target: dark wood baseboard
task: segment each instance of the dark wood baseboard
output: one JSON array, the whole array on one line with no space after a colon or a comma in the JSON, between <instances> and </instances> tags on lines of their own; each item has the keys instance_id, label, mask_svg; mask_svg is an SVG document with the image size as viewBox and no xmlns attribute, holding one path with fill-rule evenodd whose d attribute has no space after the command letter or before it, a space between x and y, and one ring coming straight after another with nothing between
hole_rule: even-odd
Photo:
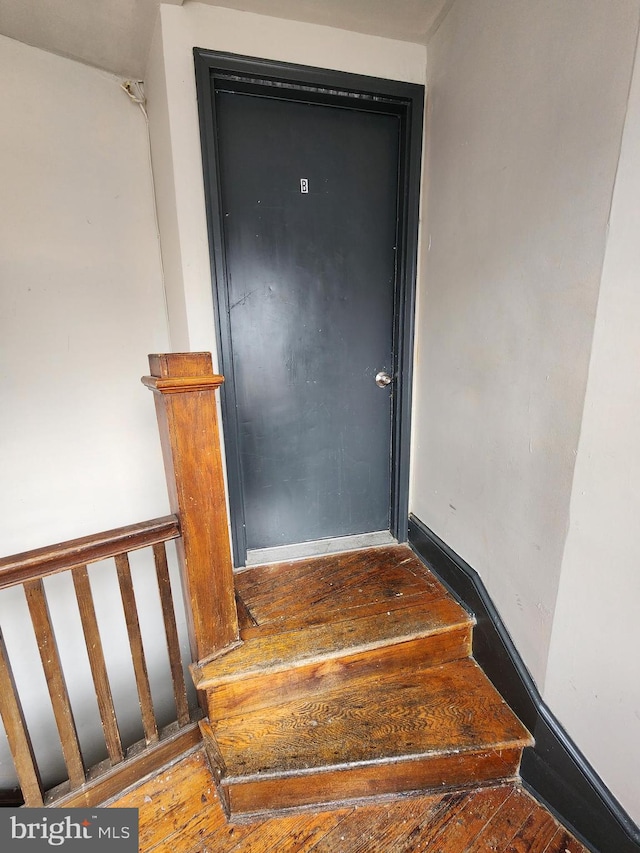
<instances>
[{"instance_id":1,"label":"dark wood baseboard","mask_svg":"<svg viewBox=\"0 0 640 853\"><path fill-rule=\"evenodd\" d=\"M473 637L473 655L493 683L535 738L535 746L524 751L521 767L521 775L524 786L568 827L584 844L597 853L640 853L640 829L623 809L574 743L545 703L505 627L479 575L419 519L412 515L409 521L409 544L428 567L439 577L452 593L477 619Z\"/></svg>"},{"instance_id":2,"label":"dark wood baseboard","mask_svg":"<svg viewBox=\"0 0 640 853\"><path fill-rule=\"evenodd\" d=\"M45 805L68 808L101 806L120 795L126 790L201 743L201 733L197 722L193 722L181 728L170 726L163 731L160 741L152 747L144 748L144 742L131 748L124 761L105 772L100 765L93 769L94 779L90 779L80 788L64 794L63 785L49 792Z\"/></svg>"},{"instance_id":3,"label":"dark wood baseboard","mask_svg":"<svg viewBox=\"0 0 640 853\"><path fill-rule=\"evenodd\" d=\"M0 808L5 807L19 807L23 805L24 801L21 792L19 788L12 789L6 789L0 790Z\"/></svg>"}]
</instances>

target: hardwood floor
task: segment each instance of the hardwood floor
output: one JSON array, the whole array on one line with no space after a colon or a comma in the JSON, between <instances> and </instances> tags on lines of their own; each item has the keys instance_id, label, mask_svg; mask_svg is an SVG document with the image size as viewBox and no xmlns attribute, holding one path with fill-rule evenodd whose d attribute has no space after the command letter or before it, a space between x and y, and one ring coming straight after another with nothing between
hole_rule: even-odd
<instances>
[{"instance_id":1,"label":"hardwood floor","mask_svg":"<svg viewBox=\"0 0 640 853\"><path fill-rule=\"evenodd\" d=\"M199 748L108 805L139 808L141 853L417 853L422 850L431 853L589 853L546 810L516 784L425 796L395 796L380 802L292 812L285 815L244 822L228 822L222 810L212 775L203 750Z\"/></svg>"},{"instance_id":2,"label":"hardwood floor","mask_svg":"<svg viewBox=\"0 0 640 853\"><path fill-rule=\"evenodd\" d=\"M391 545L285 563L253 567L236 576L237 596L242 603L241 646L192 668L197 688L206 699L209 724L202 729L210 760L217 769L220 795L226 814L242 819L295 807L420 791L428 793L470 785L502 784L517 777L522 751L533 741L470 655L474 621L406 545Z\"/></svg>"},{"instance_id":3,"label":"hardwood floor","mask_svg":"<svg viewBox=\"0 0 640 853\"><path fill-rule=\"evenodd\" d=\"M385 547L250 569L236 577L243 645L192 668L196 686L207 699L209 722L202 725L203 746L111 804L139 808L141 853L487 853L588 853L561 825L520 787L516 778L521 752L532 740L470 656L473 620L405 545Z\"/></svg>"}]
</instances>

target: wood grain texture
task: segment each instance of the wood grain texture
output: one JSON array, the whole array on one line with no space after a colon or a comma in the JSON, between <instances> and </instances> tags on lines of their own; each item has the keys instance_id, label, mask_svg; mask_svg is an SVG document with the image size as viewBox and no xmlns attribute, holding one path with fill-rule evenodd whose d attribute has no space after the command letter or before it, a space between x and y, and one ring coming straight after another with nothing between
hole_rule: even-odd
<instances>
[{"instance_id":1,"label":"wood grain texture","mask_svg":"<svg viewBox=\"0 0 640 853\"><path fill-rule=\"evenodd\" d=\"M352 800L380 797L389 794L438 791L515 779L521 754L520 749L505 749L499 750L469 750L458 754L420 755L396 762L388 762L383 766L370 763L313 771L308 774L290 774L278 776L223 779L221 785L228 799L230 813L233 819L269 813L274 810L294 809L304 805L313 806L343 803Z\"/></svg>"},{"instance_id":2,"label":"wood grain texture","mask_svg":"<svg viewBox=\"0 0 640 853\"><path fill-rule=\"evenodd\" d=\"M13 760L25 805L35 807L43 805L43 789L33 749L16 686L4 639L0 630L0 713Z\"/></svg>"},{"instance_id":3,"label":"wood grain texture","mask_svg":"<svg viewBox=\"0 0 640 853\"><path fill-rule=\"evenodd\" d=\"M210 727L202 731L217 773L224 807L233 816L401 792L434 789L513 778L517 773L522 750L532 739L470 657L473 621L406 546L386 546L249 569L238 575L238 596L244 605L243 645L220 658L191 668L197 688L206 692Z\"/></svg>"},{"instance_id":4,"label":"wood grain texture","mask_svg":"<svg viewBox=\"0 0 640 853\"><path fill-rule=\"evenodd\" d=\"M468 853L482 853L482 851L493 850L500 844L510 843L515 835L521 828L533 811L533 803L530 797L523 791L516 788L501 806L498 812L496 825L486 824L467 847Z\"/></svg>"},{"instance_id":5,"label":"wood grain texture","mask_svg":"<svg viewBox=\"0 0 640 853\"><path fill-rule=\"evenodd\" d=\"M544 853L551 839L555 835L557 828L557 821L546 811L534 808L531 814L506 848L504 853Z\"/></svg>"},{"instance_id":6,"label":"wood grain texture","mask_svg":"<svg viewBox=\"0 0 640 853\"><path fill-rule=\"evenodd\" d=\"M468 656L471 651L471 626L463 626L425 637L334 657L325 658L282 671L268 671L239 680L228 681L217 685L207 693L208 716L215 722L229 717L275 706L285 701L300 699L321 688L337 687L346 677L367 676L378 679L408 669L417 671Z\"/></svg>"},{"instance_id":7,"label":"wood grain texture","mask_svg":"<svg viewBox=\"0 0 640 853\"><path fill-rule=\"evenodd\" d=\"M241 708L269 705L274 698L303 690L306 681L311 686L343 669L393 669L403 665L428 666L470 655L473 618L453 600L425 568L418 569L416 559L406 546L391 546L249 569L237 575L239 609L243 616L242 645L222 657L191 669L197 687L209 693L208 714L216 720ZM349 607L344 603L345 589L351 598Z\"/></svg>"},{"instance_id":8,"label":"wood grain texture","mask_svg":"<svg viewBox=\"0 0 640 853\"><path fill-rule=\"evenodd\" d=\"M425 802L424 798L400 800L386 814L378 807L366 807L354 808L347 817L323 837L313 849L315 853L328 853L339 850L345 853L363 853L372 849L394 849L401 846L406 838L427 815L432 819L436 819L438 812L444 809L446 801L444 797L435 797L430 801Z\"/></svg>"},{"instance_id":9,"label":"wood grain texture","mask_svg":"<svg viewBox=\"0 0 640 853\"><path fill-rule=\"evenodd\" d=\"M128 749L124 761L114 766L107 761L91 769L86 782L81 788L71 791L67 782L47 793L45 805L59 807L89 807L101 805L117 796L121 796L123 791L151 774L158 772L160 768L182 756L201 742L200 730L196 722L180 728L174 723L162 730L159 741L149 746L142 740Z\"/></svg>"},{"instance_id":10,"label":"wood grain texture","mask_svg":"<svg viewBox=\"0 0 640 853\"><path fill-rule=\"evenodd\" d=\"M63 755L71 786L75 788L83 785L85 781L85 771L79 742L64 675L52 626L43 584L41 580L31 580L23 585L50 697Z\"/></svg>"},{"instance_id":11,"label":"wood grain texture","mask_svg":"<svg viewBox=\"0 0 640 853\"><path fill-rule=\"evenodd\" d=\"M132 659L145 737L147 744L156 742L159 736L149 681L143 644L129 562L127 554L116 555L115 560Z\"/></svg>"},{"instance_id":12,"label":"wood grain texture","mask_svg":"<svg viewBox=\"0 0 640 853\"><path fill-rule=\"evenodd\" d=\"M224 379L213 374L210 354L206 353L153 355L149 357L151 376L143 378L143 383L154 391L154 395L171 507L180 520L182 537L177 544L184 595L187 606L192 660L200 661L236 642L239 634L228 529L225 491L218 430L215 392Z\"/></svg>"},{"instance_id":13,"label":"wood grain texture","mask_svg":"<svg viewBox=\"0 0 640 853\"><path fill-rule=\"evenodd\" d=\"M439 599L427 609L423 603L409 604L402 609L385 610L382 614L363 612L356 618L349 614L330 623L320 624L273 633L260 634L247 640L239 647L221 658L193 668L194 680L200 690L267 672L282 671L319 661L367 651L377 651L384 647L422 637L435 636L456 626L470 629L472 624L468 616L451 599Z\"/></svg>"},{"instance_id":14,"label":"wood grain texture","mask_svg":"<svg viewBox=\"0 0 640 853\"><path fill-rule=\"evenodd\" d=\"M584 853L585 848L568 831L561 827L557 831L545 849L545 853Z\"/></svg>"},{"instance_id":15,"label":"wood grain texture","mask_svg":"<svg viewBox=\"0 0 640 853\"><path fill-rule=\"evenodd\" d=\"M503 853L530 849L515 844L535 836L535 827L545 827L554 847L531 847L531 853L543 850L547 853L588 853L545 809L515 784L433 795L391 797L372 804L353 804L336 809L303 810L283 816L274 816L242 823L226 822L208 764L202 752L197 750L112 802L113 806L138 808L140 817L140 853L320 853L467 853L472 845L487 852ZM513 809L505 808L511 798L522 811L530 810L529 816L514 835ZM477 846L476 841L482 832L497 845L493 848Z\"/></svg>"},{"instance_id":16,"label":"wood grain texture","mask_svg":"<svg viewBox=\"0 0 640 853\"><path fill-rule=\"evenodd\" d=\"M124 755L103 650L91 589L87 568L83 566L72 569L72 575L94 686L107 750L112 763L123 761Z\"/></svg>"},{"instance_id":17,"label":"wood grain texture","mask_svg":"<svg viewBox=\"0 0 640 853\"><path fill-rule=\"evenodd\" d=\"M176 516L167 517L126 527L29 553L21 571L36 572L39 560L45 559L44 574L65 569L64 562L69 561L98 708L109 759L85 771L73 714L41 577L28 580L23 584L45 675L69 780L48 792L43 792L36 760L2 639L0 634L0 706L11 752L27 806L63 802L94 803L108 792L120 791L123 779L129 784L137 781L136 768L157 768L156 756L163 762L184 750L185 745L200 741L199 731L191 724L164 543L179 532ZM177 713L176 727L189 729L186 740L179 739L177 752L165 742L159 752L153 749L148 756L142 755L139 744L129 748L125 760L91 588L87 565L74 565L79 555L102 560L105 555L122 547L138 548L150 544L154 552L161 605L164 618ZM127 553L114 553L141 707L147 746L158 743L159 735L155 718ZM122 773L112 773L113 767L120 764Z\"/></svg>"},{"instance_id":18,"label":"wood grain texture","mask_svg":"<svg viewBox=\"0 0 640 853\"><path fill-rule=\"evenodd\" d=\"M331 687L320 687L303 698L285 702L266 710L224 719L215 725L215 735L230 776L243 776L263 773L303 771L312 768L423 755L435 755L481 748L516 747L530 743L529 735L473 661L466 659L419 671L406 670L383 677L368 674L350 675Z\"/></svg>"},{"instance_id":19,"label":"wood grain texture","mask_svg":"<svg viewBox=\"0 0 640 853\"><path fill-rule=\"evenodd\" d=\"M254 567L236 574L236 584L239 597L245 602L258 626L287 624L293 627L327 621L329 617L354 610L365 609L369 612L383 612L413 603L413 598L423 604L449 596L442 584L424 567L407 546L397 545L372 548L296 561Z\"/></svg>"},{"instance_id":20,"label":"wood grain texture","mask_svg":"<svg viewBox=\"0 0 640 853\"><path fill-rule=\"evenodd\" d=\"M503 805L512 795L515 789L512 785L492 788L480 788L452 798L448 807L439 814L437 820L429 821L429 827L422 832L421 841L427 841L437 850L446 838L446 844L457 850L464 850L489 823Z\"/></svg>"},{"instance_id":21,"label":"wood grain texture","mask_svg":"<svg viewBox=\"0 0 640 853\"><path fill-rule=\"evenodd\" d=\"M166 548L165 543L160 543L153 546L154 559L167 645L174 695L176 706L177 720L180 725L186 725L190 719L186 687L183 670L172 591L167 561Z\"/></svg>"},{"instance_id":22,"label":"wood grain texture","mask_svg":"<svg viewBox=\"0 0 640 853\"><path fill-rule=\"evenodd\" d=\"M175 515L171 515L123 527L10 556L0 559L0 589L19 584L29 580L42 578L57 572L113 557L121 553L128 552L179 537L180 532L178 519Z\"/></svg>"}]
</instances>

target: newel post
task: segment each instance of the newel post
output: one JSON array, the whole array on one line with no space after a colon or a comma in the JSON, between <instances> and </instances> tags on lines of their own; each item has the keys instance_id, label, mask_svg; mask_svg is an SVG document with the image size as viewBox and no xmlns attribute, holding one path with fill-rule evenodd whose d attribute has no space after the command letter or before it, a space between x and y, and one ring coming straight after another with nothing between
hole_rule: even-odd
<instances>
[{"instance_id":1,"label":"newel post","mask_svg":"<svg viewBox=\"0 0 640 853\"><path fill-rule=\"evenodd\" d=\"M181 537L177 542L183 589L189 620L189 634L193 661L201 661L238 641L238 625L217 417L215 393L224 380L213 373L211 355L207 353L173 353L149 355L151 376L143 377L142 382L153 390L171 507L180 520Z\"/></svg>"}]
</instances>

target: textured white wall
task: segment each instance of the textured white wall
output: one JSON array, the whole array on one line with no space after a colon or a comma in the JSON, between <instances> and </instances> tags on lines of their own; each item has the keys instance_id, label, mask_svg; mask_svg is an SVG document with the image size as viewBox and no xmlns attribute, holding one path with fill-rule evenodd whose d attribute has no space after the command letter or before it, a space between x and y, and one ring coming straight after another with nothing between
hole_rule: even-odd
<instances>
[{"instance_id":1,"label":"textured white wall","mask_svg":"<svg viewBox=\"0 0 640 853\"><path fill-rule=\"evenodd\" d=\"M168 341L145 123L141 112L125 95L117 78L0 36L0 183L3 201L0 210L0 553L5 555L161 515L169 511L152 395L138 381L148 369L146 353L167 350ZM0 622L13 656L25 708L38 751L45 756L45 774L55 773L60 761L48 750L56 738L24 604L18 591L0 594ZM92 755L91 726L97 722L93 689L83 655L72 589L59 577L49 585L54 620L71 631L61 641L82 738ZM120 674L115 697L136 709L125 639L116 586L97 580L99 614L106 633L115 643L110 656ZM12 775L8 757L0 754L0 788ZM142 619L158 637L155 619L143 607ZM152 673L164 666L153 651L149 662ZM135 570L142 583L147 583L144 569ZM167 701L159 688L159 705Z\"/></svg>"},{"instance_id":2,"label":"textured white wall","mask_svg":"<svg viewBox=\"0 0 640 853\"><path fill-rule=\"evenodd\" d=\"M543 0L458 0L428 47L429 113L425 186L427 218L419 299L411 510L479 571L538 686L543 686L569 513L569 506L614 177L617 165L638 25L638 0L620 0L614 3Z\"/></svg>"},{"instance_id":3,"label":"textured white wall","mask_svg":"<svg viewBox=\"0 0 640 853\"><path fill-rule=\"evenodd\" d=\"M593 344L571 505L571 517L563 563L550 650L545 698L607 784L636 821L640 822L640 630L640 539L638 535L638 512L640 505L640 217L640 64L637 58L613 200Z\"/></svg>"}]
</instances>

